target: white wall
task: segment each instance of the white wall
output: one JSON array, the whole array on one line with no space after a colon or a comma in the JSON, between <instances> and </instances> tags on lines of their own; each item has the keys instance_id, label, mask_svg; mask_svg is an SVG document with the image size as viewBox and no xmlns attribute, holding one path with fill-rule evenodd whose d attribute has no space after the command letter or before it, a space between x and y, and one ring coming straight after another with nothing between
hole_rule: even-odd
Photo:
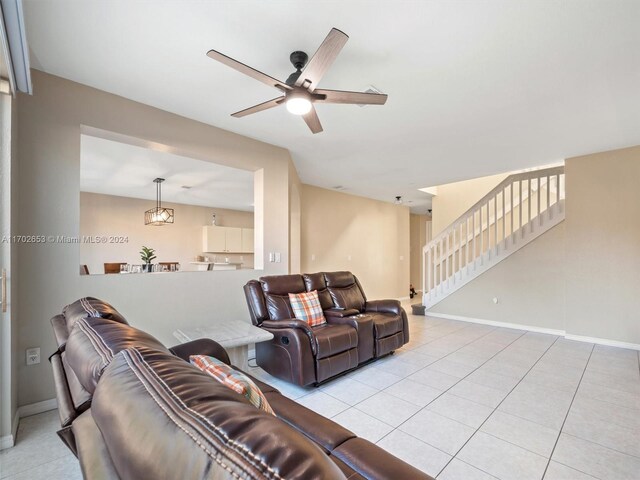
<instances>
[{"instance_id":1,"label":"white wall","mask_svg":"<svg viewBox=\"0 0 640 480\"><path fill-rule=\"evenodd\" d=\"M281 252L282 263L266 263L263 274L284 274L289 270L289 168L291 159L287 150L254 140L38 71L32 71L34 96L20 95L18 105L18 136L20 157L19 192L19 232L25 235L79 235L80 161L80 132L83 125L166 145L175 153L251 171L263 170L264 182L261 198L256 198L256 215L264 203L264 247L267 252ZM51 369L45 358L56 349L49 319L69 303L83 296L96 296L113 303L134 325L150 332L167 344L177 343L171 333L180 326L223 322L228 319L249 320L241 285L258 274L250 270L164 275L100 275L79 277L79 244L20 245L18 252L20 327L17 352L23 358L25 348L41 346L43 361L40 365L26 367L22 362L18 370L18 404L23 405L55 397Z\"/></svg>"},{"instance_id":2,"label":"white wall","mask_svg":"<svg viewBox=\"0 0 640 480\"><path fill-rule=\"evenodd\" d=\"M196 256L203 255L203 226L211 224L212 213L216 213L217 225L242 228L254 228L253 212L163 202L163 206L175 209L175 224L160 226L149 226L144 224L144 211L154 205L153 201L101 194L82 192L80 196L80 235L94 237L109 236L126 237L126 241L122 243L80 243L80 264L86 264L91 274L103 274L103 264L110 262L125 262L131 264L142 264L139 252L143 245L155 249L157 258L152 263L178 261L182 271L197 270L196 266L190 264ZM243 268L253 268L253 254L220 254L206 253L211 260L224 261L226 257L232 262L243 262Z\"/></svg>"}]
</instances>

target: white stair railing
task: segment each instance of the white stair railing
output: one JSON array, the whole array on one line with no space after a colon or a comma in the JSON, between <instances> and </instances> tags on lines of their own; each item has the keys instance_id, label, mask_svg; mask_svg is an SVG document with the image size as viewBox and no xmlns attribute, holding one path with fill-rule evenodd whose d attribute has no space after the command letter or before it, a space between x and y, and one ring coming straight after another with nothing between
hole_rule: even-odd
<instances>
[{"instance_id":1,"label":"white stair railing","mask_svg":"<svg viewBox=\"0 0 640 480\"><path fill-rule=\"evenodd\" d=\"M514 174L506 178L443 231L431 240L423 249L423 305L430 307L530 241L564 219L564 166L556 167Z\"/></svg>"}]
</instances>

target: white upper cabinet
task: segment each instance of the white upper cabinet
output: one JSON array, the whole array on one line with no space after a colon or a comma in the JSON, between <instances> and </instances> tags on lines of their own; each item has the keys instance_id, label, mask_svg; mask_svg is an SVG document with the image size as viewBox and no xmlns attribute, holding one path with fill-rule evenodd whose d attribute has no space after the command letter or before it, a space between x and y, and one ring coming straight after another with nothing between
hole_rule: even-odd
<instances>
[{"instance_id":1,"label":"white upper cabinet","mask_svg":"<svg viewBox=\"0 0 640 480\"><path fill-rule=\"evenodd\" d=\"M253 229L238 228L234 227L214 226L203 226L203 252L220 253L253 253Z\"/></svg>"}]
</instances>

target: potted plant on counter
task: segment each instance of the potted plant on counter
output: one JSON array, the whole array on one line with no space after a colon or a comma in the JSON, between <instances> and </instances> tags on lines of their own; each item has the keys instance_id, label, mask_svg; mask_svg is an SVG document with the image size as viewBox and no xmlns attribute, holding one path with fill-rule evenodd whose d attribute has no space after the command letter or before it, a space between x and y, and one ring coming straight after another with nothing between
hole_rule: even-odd
<instances>
[{"instance_id":1,"label":"potted plant on counter","mask_svg":"<svg viewBox=\"0 0 640 480\"><path fill-rule=\"evenodd\" d=\"M143 245L140 253L142 261L144 262L143 269L144 272L152 272L152 260L156 258L155 249L149 248Z\"/></svg>"}]
</instances>

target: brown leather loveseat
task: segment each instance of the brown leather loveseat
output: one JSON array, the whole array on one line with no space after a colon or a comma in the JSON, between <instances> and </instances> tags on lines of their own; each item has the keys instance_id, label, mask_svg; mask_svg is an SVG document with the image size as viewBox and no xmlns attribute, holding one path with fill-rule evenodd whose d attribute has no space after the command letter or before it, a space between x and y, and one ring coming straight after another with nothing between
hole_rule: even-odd
<instances>
[{"instance_id":1,"label":"brown leather loveseat","mask_svg":"<svg viewBox=\"0 0 640 480\"><path fill-rule=\"evenodd\" d=\"M274 337L271 341L256 344L256 360L258 365L274 376L301 385L318 384L375 359L389 354L409 341L409 331L406 313L397 300L368 300L357 278L351 272L339 271L262 277L258 280L251 280L245 285L244 290L253 324L273 333ZM289 294L317 291L327 324L311 327L306 322L296 319L289 298Z\"/></svg>"},{"instance_id":2,"label":"brown leather loveseat","mask_svg":"<svg viewBox=\"0 0 640 480\"><path fill-rule=\"evenodd\" d=\"M198 354L211 355L229 364L227 352L214 341L206 339L190 342L168 349L152 336L130 326L121 314L105 302L88 297L69 305L52 322L59 348L51 358L62 425L61 436L79 459L85 480L136 479L224 480L239 479L355 479L431 479L428 476L346 429L287 398L269 385L254 379L274 410L275 416L257 409L247 400L188 363L188 356Z\"/></svg>"}]
</instances>

